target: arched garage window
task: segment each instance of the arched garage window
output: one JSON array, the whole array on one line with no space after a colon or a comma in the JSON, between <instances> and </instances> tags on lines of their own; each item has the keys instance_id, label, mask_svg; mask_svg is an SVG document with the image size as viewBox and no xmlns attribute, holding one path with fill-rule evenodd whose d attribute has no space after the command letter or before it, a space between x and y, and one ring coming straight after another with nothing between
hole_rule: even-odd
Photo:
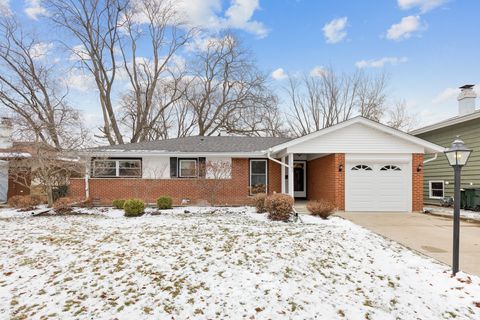
<instances>
[{"instance_id":1,"label":"arched garage window","mask_svg":"<svg viewBox=\"0 0 480 320\"><path fill-rule=\"evenodd\" d=\"M379 170L384 171L401 171L401 168L395 165L386 165L384 166Z\"/></svg>"},{"instance_id":2,"label":"arched garage window","mask_svg":"<svg viewBox=\"0 0 480 320\"><path fill-rule=\"evenodd\" d=\"M370 166L366 165L357 165L351 168L353 169L350 169L355 171L358 170L372 171L372 168Z\"/></svg>"}]
</instances>

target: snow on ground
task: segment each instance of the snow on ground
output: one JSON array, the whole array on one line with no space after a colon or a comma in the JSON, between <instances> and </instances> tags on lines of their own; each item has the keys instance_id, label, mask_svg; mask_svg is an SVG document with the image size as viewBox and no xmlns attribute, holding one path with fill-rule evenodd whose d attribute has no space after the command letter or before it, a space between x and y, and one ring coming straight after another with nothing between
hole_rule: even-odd
<instances>
[{"instance_id":1,"label":"snow on ground","mask_svg":"<svg viewBox=\"0 0 480 320\"><path fill-rule=\"evenodd\" d=\"M453 208L451 207L429 206L430 207L425 207L424 210L437 215L448 216L452 217L453 215ZM480 221L480 212L473 211L469 210L465 210L461 209L460 212L460 217L472 220Z\"/></svg>"},{"instance_id":2,"label":"snow on ground","mask_svg":"<svg viewBox=\"0 0 480 320\"><path fill-rule=\"evenodd\" d=\"M304 224L294 223L269 222L264 215L254 213L248 208L185 208L162 211L161 215L146 215L136 218L122 218L120 209L80 209L88 215L66 216L29 216L22 213L20 218L12 218L7 208L0 211L0 226L0 318L119 319L335 319L479 319L480 279L463 273L452 279L448 267L411 251L340 218L333 217L328 222L309 216L303 216Z\"/></svg>"}]
</instances>

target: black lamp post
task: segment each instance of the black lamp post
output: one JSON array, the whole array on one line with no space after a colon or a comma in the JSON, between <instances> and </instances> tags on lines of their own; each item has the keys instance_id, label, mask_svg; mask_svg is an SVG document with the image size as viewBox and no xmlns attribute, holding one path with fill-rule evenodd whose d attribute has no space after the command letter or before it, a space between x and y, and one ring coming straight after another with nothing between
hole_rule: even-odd
<instances>
[{"instance_id":1,"label":"black lamp post","mask_svg":"<svg viewBox=\"0 0 480 320\"><path fill-rule=\"evenodd\" d=\"M473 150L467 148L462 140L457 136L450 147L444 152L450 165L454 168L454 219L453 242L453 252L452 273L454 277L459 270L459 251L460 205L461 198L460 194L461 178L461 170L463 166L465 166L472 151Z\"/></svg>"}]
</instances>

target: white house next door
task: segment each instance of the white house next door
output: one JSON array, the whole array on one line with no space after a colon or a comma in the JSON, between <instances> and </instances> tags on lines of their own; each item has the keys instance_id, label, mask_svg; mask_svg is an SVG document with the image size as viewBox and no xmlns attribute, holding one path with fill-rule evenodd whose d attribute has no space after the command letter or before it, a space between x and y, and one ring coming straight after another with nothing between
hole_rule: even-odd
<instances>
[{"instance_id":1,"label":"white house next door","mask_svg":"<svg viewBox=\"0 0 480 320\"><path fill-rule=\"evenodd\" d=\"M378 160L371 159L347 161L345 171L345 211L355 211L372 212L376 211L395 212L411 212L411 162L401 161L404 159L384 159L380 156Z\"/></svg>"}]
</instances>

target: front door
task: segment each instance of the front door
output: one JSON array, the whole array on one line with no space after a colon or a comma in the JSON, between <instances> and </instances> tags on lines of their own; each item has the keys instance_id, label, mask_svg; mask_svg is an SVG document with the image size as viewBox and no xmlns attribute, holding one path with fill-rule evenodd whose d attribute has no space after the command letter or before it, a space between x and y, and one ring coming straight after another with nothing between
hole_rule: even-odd
<instances>
[{"instance_id":1,"label":"front door","mask_svg":"<svg viewBox=\"0 0 480 320\"><path fill-rule=\"evenodd\" d=\"M306 161L294 161L294 196L297 197L302 198L306 198Z\"/></svg>"}]
</instances>

